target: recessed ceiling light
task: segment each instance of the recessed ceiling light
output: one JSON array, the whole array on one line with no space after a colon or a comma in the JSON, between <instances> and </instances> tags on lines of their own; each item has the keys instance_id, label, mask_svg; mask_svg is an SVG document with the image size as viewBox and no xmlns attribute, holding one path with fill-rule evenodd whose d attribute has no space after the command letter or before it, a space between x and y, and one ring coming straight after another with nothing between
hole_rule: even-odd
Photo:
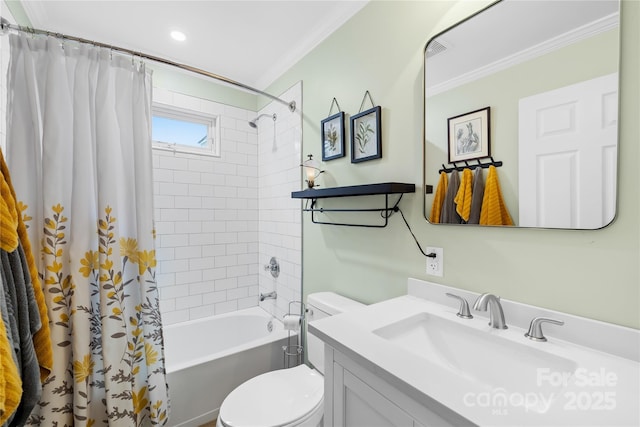
<instances>
[{"instance_id":1,"label":"recessed ceiling light","mask_svg":"<svg viewBox=\"0 0 640 427\"><path fill-rule=\"evenodd\" d=\"M182 41L186 40L186 35L180 31L175 30L170 32L170 34L173 39L177 41Z\"/></svg>"}]
</instances>

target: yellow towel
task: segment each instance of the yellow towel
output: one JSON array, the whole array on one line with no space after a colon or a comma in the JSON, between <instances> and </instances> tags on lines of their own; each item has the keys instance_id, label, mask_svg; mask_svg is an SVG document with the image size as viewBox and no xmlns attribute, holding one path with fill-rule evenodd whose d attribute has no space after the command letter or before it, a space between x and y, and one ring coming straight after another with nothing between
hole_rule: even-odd
<instances>
[{"instance_id":1,"label":"yellow towel","mask_svg":"<svg viewBox=\"0 0 640 427\"><path fill-rule=\"evenodd\" d=\"M454 200L456 207L456 211L463 221L467 223L470 217L472 197L473 175L470 169L466 168L463 171L460 186Z\"/></svg>"},{"instance_id":2,"label":"yellow towel","mask_svg":"<svg viewBox=\"0 0 640 427\"><path fill-rule=\"evenodd\" d=\"M34 292L34 296L38 307L42 326L38 332L33 336L33 342L40 369L40 377L43 382L49 375L52 369L53 361L53 356L48 313L43 291L41 286L36 264L35 262L26 227L22 219L21 211L19 213L16 204L17 198L11 182L9 171L1 151L0 152L0 174L8 189L9 195L2 191L2 198L6 200L8 206L13 206L15 217L17 220L17 233L25 254L28 266Z\"/></svg>"},{"instance_id":3,"label":"yellow towel","mask_svg":"<svg viewBox=\"0 0 640 427\"><path fill-rule=\"evenodd\" d=\"M441 172L440 177L436 191L434 197L430 218L430 222L435 224L440 222L440 217L442 205L444 201L447 190L448 182L448 177L445 172Z\"/></svg>"},{"instance_id":4,"label":"yellow towel","mask_svg":"<svg viewBox=\"0 0 640 427\"><path fill-rule=\"evenodd\" d=\"M20 373L12 355L13 349L8 337L4 322L0 315L0 425L4 425L7 420L15 413L21 401L23 392ZM17 211L10 187L0 173L0 248L9 253L15 251L19 245ZM2 282L0 279L0 286L3 286Z\"/></svg>"},{"instance_id":5,"label":"yellow towel","mask_svg":"<svg viewBox=\"0 0 640 427\"><path fill-rule=\"evenodd\" d=\"M0 318L0 425L4 425L5 423L17 409L22 397L22 383L20 374L12 356L13 349L11 347L7 336L7 332L1 316Z\"/></svg>"},{"instance_id":6,"label":"yellow towel","mask_svg":"<svg viewBox=\"0 0 640 427\"><path fill-rule=\"evenodd\" d=\"M17 217L17 210L15 206L15 201L12 196L10 187L3 178L1 175L0 177L0 248L9 253L13 252L18 246L19 239L17 229L18 224Z\"/></svg>"},{"instance_id":7,"label":"yellow towel","mask_svg":"<svg viewBox=\"0 0 640 427\"><path fill-rule=\"evenodd\" d=\"M513 222L507 209L502 196L496 168L494 166L490 166L485 185L485 189L481 211L480 220L480 225L513 225Z\"/></svg>"}]
</instances>

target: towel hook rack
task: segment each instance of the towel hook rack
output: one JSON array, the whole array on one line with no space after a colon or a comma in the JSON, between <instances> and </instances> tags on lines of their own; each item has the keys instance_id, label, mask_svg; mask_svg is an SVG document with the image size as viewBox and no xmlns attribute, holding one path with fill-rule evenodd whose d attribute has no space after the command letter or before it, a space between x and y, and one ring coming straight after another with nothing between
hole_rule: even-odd
<instances>
[{"instance_id":1,"label":"towel hook rack","mask_svg":"<svg viewBox=\"0 0 640 427\"><path fill-rule=\"evenodd\" d=\"M483 157L482 159L490 159L490 162L481 162L480 159L482 158L475 158L476 164L469 164L468 160L450 162L451 167L446 167L444 163L440 165L443 167L437 172L441 175L442 172L449 173L453 171L462 171L466 168L473 170L479 168L489 168L490 166L501 167L504 163L501 161L495 161L492 155L487 157ZM464 163L464 165L459 165L459 163Z\"/></svg>"}]
</instances>

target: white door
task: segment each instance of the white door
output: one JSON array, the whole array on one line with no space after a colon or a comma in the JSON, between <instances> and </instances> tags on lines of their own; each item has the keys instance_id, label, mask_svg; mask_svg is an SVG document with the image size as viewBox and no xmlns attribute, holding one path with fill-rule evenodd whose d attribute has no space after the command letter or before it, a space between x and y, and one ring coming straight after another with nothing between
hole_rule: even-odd
<instances>
[{"instance_id":1,"label":"white door","mask_svg":"<svg viewBox=\"0 0 640 427\"><path fill-rule=\"evenodd\" d=\"M530 227L596 229L603 227L613 220L615 214L617 161L618 73L601 77L521 99L519 105L519 226Z\"/></svg>"}]
</instances>

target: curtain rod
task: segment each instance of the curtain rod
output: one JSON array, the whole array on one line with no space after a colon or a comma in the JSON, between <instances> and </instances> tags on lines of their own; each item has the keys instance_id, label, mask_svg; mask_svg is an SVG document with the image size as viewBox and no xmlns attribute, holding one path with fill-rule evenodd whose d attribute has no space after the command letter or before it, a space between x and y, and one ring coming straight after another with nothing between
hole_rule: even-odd
<instances>
[{"instance_id":1,"label":"curtain rod","mask_svg":"<svg viewBox=\"0 0 640 427\"><path fill-rule=\"evenodd\" d=\"M241 88L264 96L288 106L289 110L293 113L296 109L295 101L288 102L282 99L263 91L220 75L215 74L198 68L168 60L167 59L121 47L115 46L78 37L37 29L10 24L4 17L0 17L0 35L5 35L11 30L33 34L44 35L66 40L89 44L99 47L105 48L143 58L156 62L172 66L224 82Z\"/></svg>"}]
</instances>

